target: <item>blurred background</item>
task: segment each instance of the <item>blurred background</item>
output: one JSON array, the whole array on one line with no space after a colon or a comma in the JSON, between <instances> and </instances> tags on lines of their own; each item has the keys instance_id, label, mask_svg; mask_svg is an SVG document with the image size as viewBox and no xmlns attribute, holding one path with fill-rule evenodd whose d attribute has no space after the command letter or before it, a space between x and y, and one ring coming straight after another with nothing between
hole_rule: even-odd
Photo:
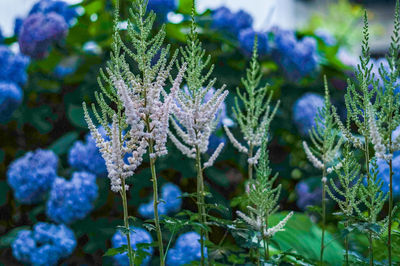
<instances>
[{"instance_id":1,"label":"blurred background","mask_svg":"<svg viewBox=\"0 0 400 266\"><path fill-rule=\"evenodd\" d=\"M273 101L281 100L281 105L271 127L270 158L273 171L279 173L278 182L283 185L280 205L283 212L290 210L296 211L284 235L279 232L276 236L275 250L291 250L313 261L319 257L319 217L308 206L321 204L320 173L309 164L301 145L311 127L317 110L323 103L323 75L327 76L333 103L337 106L341 116L345 119L344 96L347 78L353 78L360 51L363 9L368 11L373 62L381 62L389 46L393 23L395 1L305 0L196 0L196 8L199 36L215 67L216 87L226 84L230 93L221 112L222 123L210 139L209 154L222 142L227 142L214 167L205 171L206 185L213 196L211 202L220 204L227 209L213 212L216 217L228 220L236 219L235 210L243 208L240 204L246 178L246 156L240 153L229 144L221 125L228 125L236 137L242 136L231 111L237 87L243 88L239 77L243 77L249 62L255 34L259 40L259 52L262 69L262 84L268 83L274 92ZM82 102L95 103L94 91L98 90L97 76L108 60L112 40L113 0L68 0L54 8L49 0L0 0L0 112L0 262L6 265L19 265L11 246L19 230L30 228L40 221L59 222L48 212L53 193L49 187L41 191L41 199L27 200L20 191L21 181L32 169L12 166L19 158L26 158L27 152L39 149L50 150L58 160L53 169L58 177L68 180L78 171L87 171L97 176L98 195L92 199L85 214L66 222L76 236L77 246L70 256L61 260L68 265L87 265L112 264L112 259L102 255L112 245L111 239L115 232L115 226L122 224L122 210L119 197L110 191L103 163L90 137L83 117ZM157 12L156 30L165 22L167 35L166 40L174 50L185 44L187 32L190 24L191 0L167 1L150 0L151 9ZM169 155L156 162L161 185L173 183L186 193L195 193L194 179L195 175L194 165L169 143ZM210 240L221 245L215 248L221 262L230 265L246 261L247 247L245 241L225 228L215 226ZM147 217L139 209L151 200L151 185L147 161L129 181L132 186L129 195L129 213L138 218L134 225L141 226ZM334 265L341 265L342 243L332 237L340 232L339 218L334 215L338 207L330 200L328 222L328 238L333 239L326 251L326 259ZM362 234L355 234L350 243L352 250L361 258L367 254L367 241ZM121 32L125 31L131 0L121 1ZM385 259L384 242L376 240L376 260ZM191 199L183 198L182 209L196 211L196 206ZM399 260L400 240L395 238L393 251ZM24 180L28 192L34 185ZM189 227L181 230L178 234L194 229ZM152 259L151 264L157 265L157 259ZM274 219L278 221L280 213Z\"/></svg>"}]
</instances>

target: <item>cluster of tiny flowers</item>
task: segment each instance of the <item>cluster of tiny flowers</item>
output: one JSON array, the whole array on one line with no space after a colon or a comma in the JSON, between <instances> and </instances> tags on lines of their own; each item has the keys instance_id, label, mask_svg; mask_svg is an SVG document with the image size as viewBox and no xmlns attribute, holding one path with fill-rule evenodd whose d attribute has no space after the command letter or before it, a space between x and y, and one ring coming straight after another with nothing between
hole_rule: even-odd
<instances>
[{"instance_id":1,"label":"cluster of tiny flowers","mask_svg":"<svg viewBox=\"0 0 400 266\"><path fill-rule=\"evenodd\" d=\"M160 202L158 205L158 213L161 215L168 215L169 213L173 213L179 211L182 205L182 193L179 187L172 183L168 183L163 185L161 189L161 197ZM154 218L154 211L153 200L148 203L140 205L138 211L140 215L146 218Z\"/></svg>"},{"instance_id":2,"label":"cluster of tiny flowers","mask_svg":"<svg viewBox=\"0 0 400 266\"><path fill-rule=\"evenodd\" d=\"M170 266L183 265L189 264L195 261L199 261L201 257L201 253L200 236L197 232L189 232L183 234L179 236L175 243L175 246L169 250L167 256L166 265ZM204 256L207 257L207 248L204 251Z\"/></svg>"},{"instance_id":3,"label":"cluster of tiny flowers","mask_svg":"<svg viewBox=\"0 0 400 266\"><path fill-rule=\"evenodd\" d=\"M311 93L307 93L297 99L293 106L293 118L295 123L299 130L302 135L307 135L312 128L315 124L315 118L318 113L318 110L324 106L324 98L317 94Z\"/></svg>"},{"instance_id":4,"label":"cluster of tiny flowers","mask_svg":"<svg viewBox=\"0 0 400 266\"><path fill-rule=\"evenodd\" d=\"M307 206L319 205L321 202L322 193L322 189L321 186L316 186L314 190L311 190L310 186L305 182L301 180L296 186L295 190L298 197L298 199L296 203L298 207L302 210L305 210Z\"/></svg>"},{"instance_id":5,"label":"cluster of tiny flowers","mask_svg":"<svg viewBox=\"0 0 400 266\"><path fill-rule=\"evenodd\" d=\"M23 98L23 92L20 86L26 83L27 78L26 69L29 63L29 59L21 54L15 54L6 46L0 44L0 122L4 122L8 120L11 115L18 107L21 103Z\"/></svg>"},{"instance_id":6,"label":"cluster of tiny flowers","mask_svg":"<svg viewBox=\"0 0 400 266\"><path fill-rule=\"evenodd\" d=\"M103 176L107 174L107 170L105 162L97 146L94 138L88 133L85 138L86 142L78 141L75 142L69 151L68 156L68 161L71 166L76 169L82 171L87 171L95 174L99 176ZM103 127L99 127L99 132L103 138L107 138L106 132Z\"/></svg>"},{"instance_id":7,"label":"cluster of tiny flowers","mask_svg":"<svg viewBox=\"0 0 400 266\"><path fill-rule=\"evenodd\" d=\"M377 178L378 176L377 182L383 181L383 185L381 189L383 193L388 193L389 191L390 177L390 171L388 163L383 159L379 159L377 160L378 172L379 172ZM393 196L397 198L400 197L400 177L399 179L400 173L400 155L398 155L393 158L392 162L393 172Z\"/></svg>"},{"instance_id":8,"label":"cluster of tiny flowers","mask_svg":"<svg viewBox=\"0 0 400 266\"><path fill-rule=\"evenodd\" d=\"M41 0L33 6L28 17L23 20L22 25L17 28L16 30L18 34L18 40L21 52L33 58L38 59L44 58L48 55L49 49L52 43L60 41L67 35L69 24L77 14L75 10L62 1L45 0Z\"/></svg>"},{"instance_id":9,"label":"cluster of tiny flowers","mask_svg":"<svg viewBox=\"0 0 400 266\"><path fill-rule=\"evenodd\" d=\"M47 216L55 222L68 224L80 219L82 219L92 210L94 206L93 204L98 195L98 188L96 182L96 176L90 173L84 172L74 172L70 181L68 181L63 178L56 178L52 186L49 199L47 203Z\"/></svg>"},{"instance_id":10,"label":"cluster of tiny flowers","mask_svg":"<svg viewBox=\"0 0 400 266\"><path fill-rule=\"evenodd\" d=\"M176 0L149 0L147 7L149 10L153 10L157 15L157 19L161 19L165 20L168 13L176 10L178 5L178 1Z\"/></svg>"},{"instance_id":11,"label":"cluster of tiny flowers","mask_svg":"<svg viewBox=\"0 0 400 266\"><path fill-rule=\"evenodd\" d=\"M44 199L45 196L50 189L57 176L58 157L51 151L39 149L33 152L29 152L20 158L11 163L7 172L7 180L9 184L14 191L15 198L22 203L29 204L36 203Z\"/></svg>"},{"instance_id":12,"label":"cluster of tiny flowers","mask_svg":"<svg viewBox=\"0 0 400 266\"><path fill-rule=\"evenodd\" d=\"M16 259L23 263L26 263L30 265L38 265L46 266L57 265L58 261L71 255L76 246L76 239L72 230L64 225L56 225L42 222L38 222L34 227L33 230L23 230L19 231L11 246L13 255Z\"/></svg>"},{"instance_id":13,"label":"cluster of tiny flowers","mask_svg":"<svg viewBox=\"0 0 400 266\"><path fill-rule=\"evenodd\" d=\"M169 134L170 138L175 145L182 153L190 158L195 158L196 148L198 148L201 153L206 153L208 149L210 136L218 124L218 114L223 103L228 93L228 91L223 88L212 92L211 98L209 94L206 99L205 96L212 88L204 88L199 92L191 94L188 91L182 90L177 93L172 106L173 114L171 121L177 134L182 140L185 143L181 143L170 131ZM220 143L211 157L209 161L204 164L205 168L211 166L222 149L224 143Z\"/></svg>"},{"instance_id":14,"label":"cluster of tiny flowers","mask_svg":"<svg viewBox=\"0 0 400 266\"><path fill-rule=\"evenodd\" d=\"M239 42L240 47L245 53L249 55L252 53L255 35L259 36L258 37L258 51L260 55L264 55L269 52L268 37L268 33L255 31L252 26L253 22L253 19L250 14L242 10L234 13L225 7L221 7L213 11L212 16L212 27L215 29L224 31L228 32L237 38Z\"/></svg>"},{"instance_id":15,"label":"cluster of tiny flowers","mask_svg":"<svg viewBox=\"0 0 400 266\"><path fill-rule=\"evenodd\" d=\"M369 128L371 140L371 142L373 145L375 151L375 155L376 157L382 159L389 160L393 157L392 156L391 154L386 154L386 148L384 144L381 136L378 130L378 128L376 124L375 114L372 109L372 106L370 106L368 112L369 112L368 117Z\"/></svg>"},{"instance_id":16,"label":"cluster of tiny flowers","mask_svg":"<svg viewBox=\"0 0 400 266\"><path fill-rule=\"evenodd\" d=\"M137 250L137 244L144 243L151 244L153 241L151 236L149 232L144 229L135 227L131 227L130 237L131 241L131 246L133 250ZM127 244L127 237L119 231L117 231L112 238L111 242L113 248L117 248ZM129 260L127 252L120 254L118 254L113 257L117 265L122 266L129 266ZM153 253L153 247L149 247L144 249L149 254L142 262L142 266L149 264L151 257Z\"/></svg>"},{"instance_id":17,"label":"cluster of tiny flowers","mask_svg":"<svg viewBox=\"0 0 400 266\"><path fill-rule=\"evenodd\" d=\"M294 32L289 30L283 30L275 27L274 32L274 45L275 43L274 55L275 59L285 72L288 77L293 80L297 80L314 72L318 68L317 46L316 39L309 37L305 37L298 41Z\"/></svg>"}]
</instances>

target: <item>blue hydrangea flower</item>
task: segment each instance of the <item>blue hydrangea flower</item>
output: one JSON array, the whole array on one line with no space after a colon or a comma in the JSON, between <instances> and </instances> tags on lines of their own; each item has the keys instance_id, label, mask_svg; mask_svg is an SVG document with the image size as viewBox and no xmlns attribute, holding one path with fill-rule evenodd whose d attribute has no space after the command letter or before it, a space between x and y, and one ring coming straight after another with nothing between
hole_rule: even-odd
<instances>
[{"instance_id":1,"label":"blue hydrangea flower","mask_svg":"<svg viewBox=\"0 0 400 266\"><path fill-rule=\"evenodd\" d=\"M295 190L298 197L298 199L296 203L298 207L302 210L305 210L307 206L319 205L321 202L322 194L322 190L320 186L317 186L313 191L310 187L305 181L300 181L296 186Z\"/></svg>"},{"instance_id":2,"label":"blue hydrangea flower","mask_svg":"<svg viewBox=\"0 0 400 266\"><path fill-rule=\"evenodd\" d=\"M297 80L312 73L316 70L318 66L317 48L316 39L309 37L304 37L301 41L297 40L294 32L288 30L274 29L275 41L275 58L284 70L287 76L293 80Z\"/></svg>"},{"instance_id":3,"label":"blue hydrangea flower","mask_svg":"<svg viewBox=\"0 0 400 266\"><path fill-rule=\"evenodd\" d=\"M182 192L179 187L172 183L167 183L161 187L161 201L158 205L158 209L159 215L166 215L170 213L176 212L180 210L182 203L182 197L181 199ZM153 200L149 201L151 202L145 203L140 205L138 211L140 215L146 218L153 218L154 216Z\"/></svg>"},{"instance_id":4,"label":"blue hydrangea flower","mask_svg":"<svg viewBox=\"0 0 400 266\"><path fill-rule=\"evenodd\" d=\"M88 133L85 138L87 143L80 141L76 141L73 145L68 154L68 161L71 166L78 170L87 171L101 176L105 176L107 172L105 162L101 154L96 146L96 143L92 136ZM104 128L100 126L99 131L103 136L107 136L106 135Z\"/></svg>"},{"instance_id":5,"label":"blue hydrangea flower","mask_svg":"<svg viewBox=\"0 0 400 266\"><path fill-rule=\"evenodd\" d=\"M15 54L6 46L0 44L0 81L12 82L21 85L25 84L27 80L27 76L26 69L29 63L29 58L20 54Z\"/></svg>"},{"instance_id":6,"label":"blue hydrangea flower","mask_svg":"<svg viewBox=\"0 0 400 266\"><path fill-rule=\"evenodd\" d=\"M57 265L57 263L60 259L65 258L71 255L76 246L76 239L74 233L69 228L64 225L56 225L42 222L39 222L34 226L33 230L23 230L19 231L11 246L13 255L19 262L35 265Z\"/></svg>"},{"instance_id":7,"label":"blue hydrangea flower","mask_svg":"<svg viewBox=\"0 0 400 266\"><path fill-rule=\"evenodd\" d=\"M20 87L15 84L16 83L2 82L0 80L0 122L2 122L7 121L12 114L18 107L21 104L23 96L23 93Z\"/></svg>"},{"instance_id":8,"label":"blue hydrangea flower","mask_svg":"<svg viewBox=\"0 0 400 266\"><path fill-rule=\"evenodd\" d=\"M48 14L53 12L63 17L65 21L69 24L75 19L78 14L76 9L73 7L69 6L69 4L63 1L55 0L41 0L34 4L33 6L29 14L29 15L39 13Z\"/></svg>"},{"instance_id":9,"label":"blue hydrangea flower","mask_svg":"<svg viewBox=\"0 0 400 266\"><path fill-rule=\"evenodd\" d=\"M38 149L37 151L27 153L22 157L12 162L9 166L7 172L7 180L9 184L14 191L14 197L22 203L29 204L40 202L51 188L53 182L57 176L58 157L51 151Z\"/></svg>"},{"instance_id":10,"label":"blue hydrangea flower","mask_svg":"<svg viewBox=\"0 0 400 266\"><path fill-rule=\"evenodd\" d=\"M17 17L16 19L15 17L14 26L14 36L17 36L15 37L19 36L19 33L23 23L23 18L19 17Z\"/></svg>"},{"instance_id":11,"label":"blue hydrangea flower","mask_svg":"<svg viewBox=\"0 0 400 266\"><path fill-rule=\"evenodd\" d=\"M166 19L166 15L170 12L172 12L176 10L178 6L178 4L177 0L149 0L147 8L150 10L153 10L156 14L158 19L164 20Z\"/></svg>"},{"instance_id":12,"label":"blue hydrangea flower","mask_svg":"<svg viewBox=\"0 0 400 266\"><path fill-rule=\"evenodd\" d=\"M337 58L344 64L351 67L356 67L359 61L359 59L353 54L348 51L344 48L342 47L341 49L340 47L337 53Z\"/></svg>"},{"instance_id":13,"label":"blue hydrangea flower","mask_svg":"<svg viewBox=\"0 0 400 266\"><path fill-rule=\"evenodd\" d=\"M388 62L386 58L381 58L377 59L371 59L370 61L370 65L373 64L372 71L373 75L374 73L375 79L379 82L379 86L384 89L384 81L381 76L380 73L379 69L381 68L381 64L383 66L384 70L390 73L390 67ZM395 87L395 93L399 93L400 91L400 76L396 81L394 85ZM389 80L389 77L386 77L387 81Z\"/></svg>"},{"instance_id":14,"label":"blue hydrangea flower","mask_svg":"<svg viewBox=\"0 0 400 266\"><path fill-rule=\"evenodd\" d=\"M200 235L195 232L189 232L179 236L176 242L174 247L170 249L167 256L166 265L171 266L175 266L187 264L194 261L199 261L201 257L201 252ZM205 256L207 257L207 248L204 251Z\"/></svg>"},{"instance_id":15,"label":"blue hydrangea flower","mask_svg":"<svg viewBox=\"0 0 400 266\"><path fill-rule=\"evenodd\" d=\"M0 43L3 43L4 39L4 38L1 28L0 30Z\"/></svg>"},{"instance_id":16,"label":"blue hydrangea flower","mask_svg":"<svg viewBox=\"0 0 400 266\"><path fill-rule=\"evenodd\" d=\"M213 132L210 136L209 140L209 144L208 148L207 153L211 156L220 144L221 143L222 143L226 144L227 140L225 136L225 135L220 136L214 133Z\"/></svg>"},{"instance_id":17,"label":"blue hydrangea flower","mask_svg":"<svg viewBox=\"0 0 400 266\"><path fill-rule=\"evenodd\" d=\"M56 178L52 186L49 199L47 203L47 210L46 212L48 217L55 222L68 224L86 217L86 216L94 207L93 203L97 199L98 193L98 187L96 183L96 176L90 173L84 172L76 172L72 174L72 179L68 181L62 178Z\"/></svg>"},{"instance_id":18,"label":"blue hydrangea flower","mask_svg":"<svg viewBox=\"0 0 400 266\"><path fill-rule=\"evenodd\" d=\"M262 56L266 55L269 51L268 40L268 35L267 33L257 32L252 29L253 28L248 28L241 31L240 31L239 35L239 39L240 47L244 50L246 54L251 55L253 51L253 50L255 35L257 35L258 40L257 45L258 43L258 53Z\"/></svg>"},{"instance_id":19,"label":"blue hydrangea flower","mask_svg":"<svg viewBox=\"0 0 400 266\"><path fill-rule=\"evenodd\" d=\"M328 31L324 29L318 29L314 32L316 36L322 40L325 44L329 46L333 46L336 45L337 42L334 36Z\"/></svg>"},{"instance_id":20,"label":"blue hydrangea flower","mask_svg":"<svg viewBox=\"0 0 400 266\"><path fill-rule=\"evenodd\" d=\"M212 13L212 28L219 30L224 30L234 35L238 35L240 31L247 28L251 28L253 23L253 19L250 14L242 10L235 13L231 12L227 7L221 7L217 9Z\"/></svg>"},{"instance_id":21,"label":"blue hydrangea flower","mask_svg":"<svg viewBox=\"0 0 400 266\"><path fill-rule=\"evenodd\" d=\"M64 38L68 31L68 25L62 16L53 12L47 14L41 13L35 13L28 16L24 21L19 33L19 40L18 40L21 52L33 58L40 59L46 57L48 54L50 46L53 42L57 42Z\"/></svg>"},{"instance_id":22,"label":"blue hydrangea flower","mask_svg":"<svg viewBox=\"0 0 400 266\"><path fill-rule=\"evenodd\" d=\"M389 193L389 186L390 182L389 167L388 163L384 160L383 159L379 159L377 160L378 172L379 170L378 177L377 175L379 181L383 181L383 185L381 189L384 193ZM392 163L394 175L393 176L393 196L397 198L400 197L400 157L398 153L397 153L395 157L393 159ZM366 184L366 180L364 180L365 185Z\"/></svg>"},{"instance_id":23,"label":"blue hydrangea flower","mask_svg":"<svg viewBox=\"0 0 400 266\"><path fill-rule=\"evenodd\" d=\"M302 135L308 135L309 130L315 125L315 118L318 113L318 110L324 106L324 98L318 94L312 93L307 93L297 99L293 107L293 118L296 125L298 129Z\"/></svg>"},{"instance_id":24,"label":"blue hydrangea flower","mask_svg":"<svg viewBox=\"0 0 400 266\"><path fill-rule=\"evenodd\" d=\"M132 250L137 250L136 244L145 243L151 244L153 240L149 232L144 229L135 227L131 227L132 232L130 234L131 244ZM127 245L127 240L126 236L119 231L117 231L112 238L111 243L112 241L112 247L115 248L121 247L123 245ZM117 265L124 266L129 266L129 259L126 252L121 254L118 254L113 257ZM148 265L150 261L151 257L153 253L153 247L149 247L143 250L151 254L143 260L141 265Z\"/></svg>"}]
</instances>

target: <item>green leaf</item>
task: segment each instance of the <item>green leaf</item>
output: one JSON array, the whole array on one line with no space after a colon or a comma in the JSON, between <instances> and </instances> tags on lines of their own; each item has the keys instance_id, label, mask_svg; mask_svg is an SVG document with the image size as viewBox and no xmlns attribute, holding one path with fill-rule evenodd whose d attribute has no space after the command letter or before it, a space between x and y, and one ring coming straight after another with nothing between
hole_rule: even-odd
<instances>
[{"instance_id":1,"label":"green leaf","mask_svg":"<svg viewBox=\"0 0 400 266\"><path fill-rule=\"evenodd\" d=\"M69 105L67 112L67 116L70 122L75 126L82 128L87 128L87 126L86 122L84 118L84 112L82 106L72 105L73 104Z\"/></svg>"},{"instance_id":2,"label":"green leaf","mask_svg":"<svg viewBox=\"0 0 400 266\"><path fill-rule=\"evenodd\" d=\"M105 253L103 256L115 256L115 255L124 253L128 251L128 246L126 245L122 245L121 247L115 248L109 248Z\"/></svg>"},{"instance_id":3,"label":"green leaf","mask_svg":"<svg viewBox=\"0 0 400 266\"><path fill-rule=\"evenodd\" d=\"M49 148L51 150L56 154L58 155L62 155L67 153L69 149L77 138L79 136L77 132L70 132L68 133L67 133L55 141Z\"/></svg>"}]
</instances>

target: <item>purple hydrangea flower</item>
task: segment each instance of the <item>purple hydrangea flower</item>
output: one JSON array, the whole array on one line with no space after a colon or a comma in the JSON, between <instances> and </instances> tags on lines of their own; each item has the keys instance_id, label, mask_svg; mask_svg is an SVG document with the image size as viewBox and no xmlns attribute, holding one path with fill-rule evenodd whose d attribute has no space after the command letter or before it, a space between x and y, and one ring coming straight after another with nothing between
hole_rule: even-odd
<instances>
[{"instance_id":1,"label":"purple hydrangea flower","mask_svg":"<svg viewBox=\"0 0 400 266\"><path fill-rule=\"evenodd\" d=\"M219 30L224 30L231 33L231 34L238 35L240 31L247 28L251 28L253 23L253 19L250 14L242 10L235 13L231 12L228 8L224 7L220 7L213 12L212 17L212 28Z\"/></svg>"},{"instance_id":2,"label":"purple hydrangea flower","mask_svg":"<svg viewBox=\"0 0 400 266\"><path fill-rule=\"evenodd\" d=\"M241 48L243 49L246 54L251 55L253 51L254 41L256 35L257 35L258 42L257 40L258 47L258 53L262 56L266 55L269 51L268 40L268 35L267 33L257 32L252 29L252 28L248 28L241 31L240 30L239 39L239 43Z\"/></svg>"},{"instance_id":3,"label":"purple hydrangea flower","mask_svg":"<svg viewBox=\"0 0 400 266\"><path fill-rule=\"evenodd\" d=\"M153 240L149 232L144 229L135 227L131 227L130 237L131 241L131 246L133 250L137 250L137 244L144 243L151 244ZM127 245L127 240L126 236L119 231L117 231L112 238L111 243L112 241L112 247L115 248L121 247L123 245ZM129 266L129 259L126 252L121 254L118 254L113 257L117 265L124 266ZM148 265L150 261L151 257L153 253L153 247L149 247L143 250L151 254L143 260L141 265Z\"/></svg>"},{"instance_id":4,"label":"purple hydrangea flower","mask_svg":"<svg viewBox=\"0 0 400 266\"><path fill-rule=\"evenodd\" d=\"M21 52L33 58L40 59L46 57L48 54L51 43L57 42L64 38L67 34L68 30L68 25L62 16L54 12L46 14L42 13L35 13L28 16L24 21L19 33L19 44Z\"/></svg>"},{"instance_id":5,"label":"purple hydrangea flower","mask_svg":"<svg viewBox=\"0 0 400 266\"><path fill-rule=\"evenodd\" d=\"M0 44L0 81L10 82L22 85L26 83L27 79L26 69L29 63L29 58L20 54L15 54L6 46Z\"/></svg>"},{"instance_id":6,"label":"purple hydrangea flower","mask_svg":"<svg viewBox=\"0 0 400 266\"><path fill-rule=\"evenodd\" d=\"M11 246L13 255L16 259L23 263L26 263L34 265L57 265L57 263L60 259L65 258L71 255L76 246L76 239L74 233L69 228L64 225L56 225L42 222L39 222L34 226L33 230L23 230L19 231Z\"/></svg>"},{"instance_id":7,"label":"purple hydrangea flower","mask_svg":"<svg viewBox=\"0 0 400 266\"><path fill-rule=\"evenodd\" d=\"M14 26L14 36L19 36L19 33L23 23L23 18L19 17L17 17L16 19L15 17Z\"/></svg>"},{"instance_id":8,"label":"purple hydrangea flower","mask_svg":"<svg viewBox=\"0 0 400 266\"><path fill-rule=\"evenodd\" d=\"M2 122L7 121L12 114L18 107L21 104L23 96L23 93L20 87L15 84L16 83L2 82L0 80L0 122Z\"/></svg>"},{"instance_id":9,"label":"purple hydrangea flower","mask_svg":"<svg viewBox=\"0 0 400 266\"><path fill-rule=\"evenodd\" d=\"M34 4L30 12L29 11L29 15L38 13L47 14L54 12L55 13L63 17L66 23L70 24L78 14L75 8L70 6L66 2L57 0L41 0Z\"/></svg>"},{"instance_id":10,"label":"purple hydrangea flower","mask_svg":"<svg viewBox=\"0 0 400 266\"><path fill-rule=\"evenodd\" d=\"M147 8L150 10L153 10L156 14L158 19L165 20L166 20L166 15L170 12L172 12L176 10L178 6L178 4L177 0L149 0Z\"/></svg>"},{"instance_id":11,"label":"purple hydrangea flower","mask_svg":"<svg viewBox=\"0 0 400 266\"><path fill-rule=\"evenodd\" d=\"M318 66L317 48L316 39L309 37L305 37L301 40L297 40L294 32L288 30L274 29L275 41L275 46L276 50L274 56L278 63L284 70L287 76L293 80L297 80L312 73L316 70Z\"/></svg>"},{"instance_id":12,"label":"purple hydrangea flower","mask_svg":"<svg viewBox=\"0 0 400 266\"><path fill-rule=\"evenodd\" d=\"M82 219L92 210L94 206L93 204L98 195L98 187L96 183L96 176L90 173L84 172L76 172L72 174L72 179L68 181L62 178L56 178L52 186L49 199L47 203L47 216L52 220L58 223L64 223L68 224L80 219Z\"/></svg>"},{"instance_id":13,"label":"purple hydrangea flower","mask_svg":"<svg viewBox=\"0 0 400 266\"><path fill-rule=\"evenodd\" d=\"M307 206L319 205L321 202L322 194L322 190L320 186L316 187L313 191L310 187L306 182L302 181L301 180L296 186L295 190L298 197L298 199L296 203L298 207L302 210L306 210Z\"/></svg>"},{"instance_id":14,"label":"purple hydrangea flower","mask_svg":"<svg viewBox=\"0 0 400 266\"><path fill-rule=\"evenodd\" d=\"M166 215L170 213L176 212L180 210L182 203L182 199L181 197L182 193L179 187L172 183L167 183L161 187L161 201L158 205L158 209L159 215ZM153 218L154 216L153 199L149 203L141 204L139 207L138 211L140 215L146 218Z\"/></svg>"},{"instance_id":15,"label":"purple hydrangea flower","mask_svg":"<svg viewBox=\"0 0 400 266\"><path fill-rule=\"evenodd\" d=\"M50 189L54 180L57 176L58 157L51 151L38 149L37 151L27 153L22 157L12 162L9 166L7 172L7 180L9 184L14 191L14 197L22 203L29 204L40 202L45 196Z\"/></svg>"},{"instance_id":16,"label":"purple hydrangea flower","mask_svg":"<svg viewBox=\"0 0 400 266\"><path fill-rule=\"evenodd\" d=\"M302 135L307 135L309 131L315 124L315 118L318 113L318 110L324 106L324 98L318 94L312 93L307 93L297 99L293 107L293 118L295 123Z\"/></svg>"},{"instance_id":17,"label":"purple hydrangea flower","mask_svg":"<svg viewBox=\"0 0 400 266\"><path fill-rule=\"evenodd\" d=\"M71 166L78 170L91 172L97 175L104 176L106 175L107 171L104 159L103 158L96 145L96 142L90 134L87 134L85 138L87 143L80 141L76 141L73 145L68 154L68 161ZM106 136L106 133L103 127L99 127L99 132L104 136Z\"/></svg>"},{"instance_id":18,"label":"purple hydrangea flower","mask_svg":"<svg viewBox=\"0 0 400 266\"><path fill-rule=\"evenodd\" d=\"M167 256L166 265L171 266L175 266L187 264L190 264L190 262L199 261L201 257L201 252L200 235L195 232L189 232L179 236L177 240L174 247L170 249ZM207 257L207 248L204 251L205 256Z\"/></svg>"}]
</instances>

